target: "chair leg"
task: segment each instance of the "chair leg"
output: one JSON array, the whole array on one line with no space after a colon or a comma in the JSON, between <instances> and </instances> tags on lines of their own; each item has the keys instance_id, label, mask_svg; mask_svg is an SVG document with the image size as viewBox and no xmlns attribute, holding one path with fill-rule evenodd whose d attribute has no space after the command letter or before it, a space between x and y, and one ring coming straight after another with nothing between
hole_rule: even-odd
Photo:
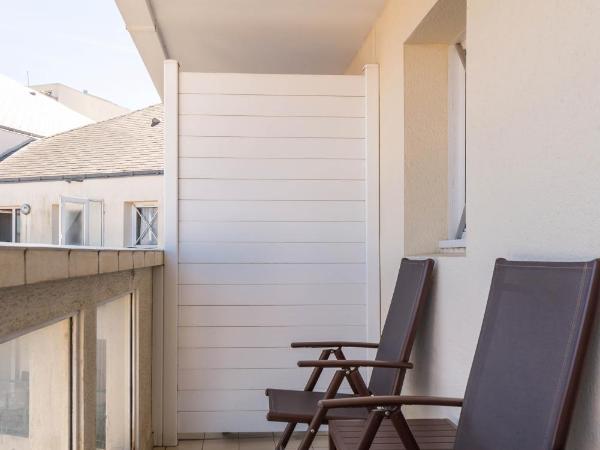
<instances>
[{"instance_id":1,"label":"chair leg","mask_svg":"<svg viewBox=\"0 0 600 450\"><path fill-rule=\"evenodd\" d=\"M367 450L370 448L385 415L384 411L375 410L370 413L365 425L365 428L357 447L357 450Z\"/></svg>"},{"instance_id":2,"label":"chair leg","mask_svg":"<svg viewBox=\"0 0 600 450\"><path fill-rule=\"evenodd\" d=\"M337 448L331 436L331 434L328 434L329 450L337 450Z\"/></svg>"},{"instance_id":3,"label":"chair leg","mask_svg":"<svg viewBox=\"0 0 600 450\"><path fill-rule=\"evenodd\" d=\"M284 450L288 443L297 424L298 423L290 422L287 425L276 446L276 450ZM304 389L304 391L312 391L315 387L323 371L323 368L314 368L310 376ZM323 349L320 355L319 360L328 360L331 354L335 354L335 350L331 349Z\"/></svg>"},{"instance_id":4,"label":"chair leg","mask_svg":"<svg viewBox=\"0 0 600 450\"><path fill-rule=\"evenodd\" d=\"M415 439L401 410L398 410L391 415L390 419L400 438L404 445L406 450L420 450L419 446Z\"/></svg>"},{"instance_id":5,"label":"chair leg","mask_svg":"<svg viewBox=\"0 0 600 450\"><path fill-rule=\"evenodd\" d=\"M276 446L276 450L284 450L288 443L291 437L296 426L296 423L288 423L278 442Z\"/></svg>"},{"instance_id":6,"label":"chair leg","mask_svg":"<svg viewBox=\"0 0 600 450\"><path fill-rule=\"evenodd\" d=\"M318 407L317 411L309 425L307 432L305 434L303 439L298 448L298 450L309 450L310 447L321 425L325 419L327 413L327 409L322 407ZM336 371L330 384L324 396L324 399L330 399L335 397L340 386L346 375L345 370Z\"/></svg>"}]
</instances>

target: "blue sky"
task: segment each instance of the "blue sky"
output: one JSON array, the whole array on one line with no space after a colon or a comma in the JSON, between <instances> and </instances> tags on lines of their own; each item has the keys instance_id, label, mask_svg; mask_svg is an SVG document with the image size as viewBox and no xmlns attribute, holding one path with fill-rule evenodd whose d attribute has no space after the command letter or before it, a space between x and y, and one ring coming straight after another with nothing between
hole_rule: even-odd
<instances>
[{"instance_id":1,"label":"blue sky","mask_svg":"<svg viewBox=\"0 0 600 450\"><path fill-rule=\"evenodd\" d=\"M114 0L19 0L2 2L0 18L0 73L27 85L27 70L31 84L59 82L107 99L131 109L138 109L161 101L126 29Z\"/></svg>"}]
</instances>

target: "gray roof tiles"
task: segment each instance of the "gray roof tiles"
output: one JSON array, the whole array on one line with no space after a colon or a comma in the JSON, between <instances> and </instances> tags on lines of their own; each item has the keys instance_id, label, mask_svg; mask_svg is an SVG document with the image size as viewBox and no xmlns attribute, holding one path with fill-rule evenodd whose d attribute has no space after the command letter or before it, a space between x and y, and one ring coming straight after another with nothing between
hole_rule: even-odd
<instances>
[{"instance_id":1,"label":"gray roof tiles","mask_svg":"<svg viewBox=\"0 0 600 450\"><path fill-rule=\"evenodd\" d=\"M156 105L101 122L92 124L32 142L0 163L0 182L31 181L47 179L65 179L81 177L99 177L128 176L163 172L163 105ZM151 127L152 118L160 119L159 125Z\"/></svg>"}]
</instances>

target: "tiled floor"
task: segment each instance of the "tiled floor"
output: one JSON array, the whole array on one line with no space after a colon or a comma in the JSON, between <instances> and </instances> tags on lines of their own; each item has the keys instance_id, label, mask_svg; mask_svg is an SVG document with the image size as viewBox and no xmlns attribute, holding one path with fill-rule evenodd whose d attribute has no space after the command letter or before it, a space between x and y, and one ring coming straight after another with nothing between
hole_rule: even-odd
<instances>
[{"instance_id":1,"label":"tiled floor","mask_svg":"<svg viewBox=\"0 0 600 450\"><path fill-rule=\"evenodd\" d=\"M274 450L279 435L271 433L254 433L250 434L240 433L229 433L225 435L211 435L202 440L180 440L178 447L155 447L154 450ZM313 442L312 449L317 450L324 450L328 449L328 436L324 433L319 433ZM287 449L292 450L296 450L303 436L303 433L295 433L288 445Z\"/></svg>"}]
</instances>

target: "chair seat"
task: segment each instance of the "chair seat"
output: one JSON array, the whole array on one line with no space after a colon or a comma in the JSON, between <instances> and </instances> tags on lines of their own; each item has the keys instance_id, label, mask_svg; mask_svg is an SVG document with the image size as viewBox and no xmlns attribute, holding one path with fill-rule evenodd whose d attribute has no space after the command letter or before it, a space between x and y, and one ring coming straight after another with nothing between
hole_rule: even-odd
<instances>
[{"instance_id":1,"label":"chair seat","mask_svg":"<svg viewBox=\"0 0 600 450\"><path fill-rule=\"evenodd\" d=\"M291 422L300 423L310 423L317 409L317 403L324 398L325 393L319 392L288 390L274 389L267 389L266 394L269 398L269 411L266 418L271 421ZM336 419L357 419L366 418L368 413L367 409L361 408L341 408L330 410L325 418L325 422ZM349 394L339 394L334 398L345 398L352 397L355 395Z\"/></svg>"},{"instance_id":2,"label":"chair seat","mask_svg":"<svg viewBox=\"0 0 600 450\"><path fill-rule=\"evenodd\" d=\"M421 450L452 450L454 446L456 428L453 423L446 419L408 419L408 424ZM360 420L329 421L329 431L330 441L334 444L329 448L337 450L356 450L358 442L364 431L365 421ZM390 420L384 420L381 425L371 446L370 450L406 450Z\"/></svg>"}]
</instances>

